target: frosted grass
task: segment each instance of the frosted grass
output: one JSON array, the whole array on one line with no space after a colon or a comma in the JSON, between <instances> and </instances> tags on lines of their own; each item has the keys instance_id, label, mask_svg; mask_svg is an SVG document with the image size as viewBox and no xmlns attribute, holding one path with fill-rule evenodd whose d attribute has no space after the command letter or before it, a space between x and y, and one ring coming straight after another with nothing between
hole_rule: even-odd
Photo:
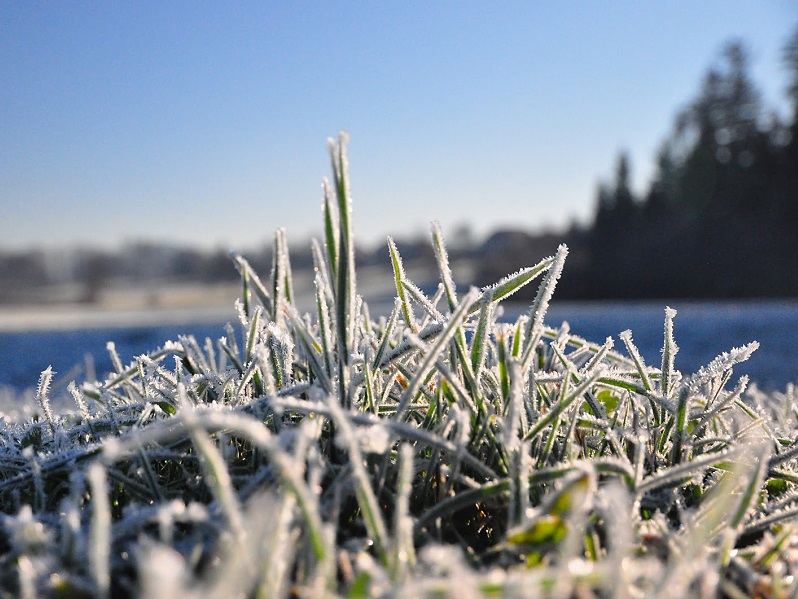
<instances>
[{"instance_id":1,"label":"frosted grass","mask_svg":"<svg viewBox=\"0 0 798 599\"><path fill-rule=\"evenodd\" d=\"M243 283L237 326L228 325L216 340L183 336L127 363L109 342L114 371L101 380L69 385L75 410L59 413L50 407L51 368L43 373L31 412L0 421L0 597L379 597L502 596L510 597L791 596L798 594L798 430L795 387L767 396L732 370L758 348L755 342L725 351L694 375L678 371L678 315L666 309L660 368L645 364L628 330L619 334L624 352L616 351L612 337L599 344L580 337L565 323L546 323L546 314L568 256L566 247L484 289L456 289L440 225L432 224L431 242L440 272L439 290L429 296L407 276L395 242L387 240L397 297L391 314L373 321L357 292L346 135L329 144L333 177L322 184L322 240L313 242L315 305L309 314L298 312L286 231L276 232L271 273L262 279L240 255L231 255ZM527 312L512 323L497 322L498 304L526 285L538 283L538 291Z\"/></svg>"}]
</instances>

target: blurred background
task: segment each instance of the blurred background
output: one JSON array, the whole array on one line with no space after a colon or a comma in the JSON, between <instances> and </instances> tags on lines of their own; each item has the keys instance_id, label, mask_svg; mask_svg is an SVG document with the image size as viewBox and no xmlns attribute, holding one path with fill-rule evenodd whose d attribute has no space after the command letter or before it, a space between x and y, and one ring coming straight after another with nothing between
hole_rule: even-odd
<instances>
[{"instance_id":1,"label":"blurred background","mask_svg":"<svg viewBox=\"0 0 798 599\"><path fill-rule=\"evenodd\" d=\"M265 277L270 272L273 230L286 227L300 295L311 288L309 238L321 234L321 177L330 173L325 138L348 130L360 290L378 312L390 303L392 281L385 238L394 235L413 279L428 290L436 285L427 224L441 222L460 287L489 284L520 267L535 264L565 241L571 250L549 322L567 319L575 333L598 341L631 327L647 359L657 364L665 303L678 307L685 331L677 367L695 369L722 351L758 338L763 345L749 372L761 385L781 387L798 379L798 8L793 0L611 3L582 0L568 3L388 2L116 2L4 2L0 11L0 384L25 389L49 363L65 376L108 368L104 340L115 339L126 360L184 332L220 336L240 291L229 250L242 252Z\"/></svg>"}]
</instances>

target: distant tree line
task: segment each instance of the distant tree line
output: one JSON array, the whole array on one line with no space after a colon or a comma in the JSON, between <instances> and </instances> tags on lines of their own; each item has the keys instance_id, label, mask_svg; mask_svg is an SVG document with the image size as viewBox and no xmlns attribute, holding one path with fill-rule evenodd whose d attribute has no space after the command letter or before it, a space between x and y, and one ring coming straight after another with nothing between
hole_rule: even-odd
<instances>
[{"instance_id":1,"label":"distant tree line","mask_svg":"<svg viewBox=\"0 0 798 599\"><path fill-rule=\"evenodd\" d=\"M624 152L619 156L613 183L600 185L597 195L595 218L588 230L573 229L563 236L536 237L538 248L550 251L563 239L570 245L572 254L558 289L558 297L583 298L726 298L798 296L798 29L782 51L788 78L787 92L791 109L790 119L785 123L775 111L767 110L749 72L749 55L743 42L733 40L724 47L719 65L708 69L697 97L678 113L670 136L662 143L657 162L658 168L645 194L639 197L630 188L630 159ZM495 265L487 259L477 278L483 283L496 277ZM514 251L515 260L528 260L533 257Z\"/></svg>"},{"instance_id":2,"label":"distant tree line","mask_svg":"<svg viewBox=\"0 0 798 599\"><path fill-rule=\"evenodd\" d=\"M36 250L13 252L0 252L0 303L21 303L56 300L62 297L52 290L60 286L71 285L78 288L69 298L87 302L96 301L101 290L111 285L158 281L207 283L236 279L237 274L227 253L221 250L208 251L151 243L134 243L117 250L80 249ZM256 252L251 258L259 264L271 259Z\"/></svg>"}]
</instances>

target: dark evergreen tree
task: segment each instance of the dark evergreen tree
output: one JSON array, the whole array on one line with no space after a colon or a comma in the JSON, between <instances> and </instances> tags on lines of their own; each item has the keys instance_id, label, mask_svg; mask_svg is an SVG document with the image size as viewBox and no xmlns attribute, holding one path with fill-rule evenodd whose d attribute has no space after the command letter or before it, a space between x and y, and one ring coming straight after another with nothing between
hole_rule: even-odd
<instances>
[{"instance_id":1,"label":"dark evergreen tree","mask_svg":"<svg viewBox=\"0 0 798 599\"><path fill-rule=\"evenodd\" d=\"M594 229L598 231L603 231L608 230L614 217L614 195L604 183L598 185L596 206L597 205L594 223Z\"/></svg>"},{"instance_id":2,"label":"dark evergreen tree","mask_svg":"<svg viewBox=\"0 0 798 599\"><path fill-rule=\"evenodd\" d=\"M641 210L644 221L666 219L671 219L676 213L674 204L676 195L677 178L678 174L677 167L670 142L665 142L659 150L657 158L657 169L648 191L642 203Z\"/></svg>"},{"instance_id":3,"label":"dark evergreen tree","mask_svg":"<svg viewBox=\"0 0 798 599\"><path fill-rule=\"evenodd\" d=\"M751 177L755 165L766 158L768 142L762 130L762 111L760 95L749 74L748 52L740 41L728 43L722 54L721 67L710 69L705 78L700 95L678 116L674 133L673 146L682 148L681 169L676 201L689 217L696 218L707 215L713 218L730 210L759 209L755 197L755 177Z\"/></svg>"},{"instance_id":4,"label":"dark evergreen tree","mask_svg":"<svg viewBox=\"0 0 798 599\"><path fill-rule=\"evenodd\" d=\"M616 172L616 177L614 191L614 200L615 210L620 220L627 221L622 224L629 224L634 217L636 209L636 205L634 196L630 188L630 170L628 154L626 152L622 152L619 157Z\"/></svg>"}]
</instances>

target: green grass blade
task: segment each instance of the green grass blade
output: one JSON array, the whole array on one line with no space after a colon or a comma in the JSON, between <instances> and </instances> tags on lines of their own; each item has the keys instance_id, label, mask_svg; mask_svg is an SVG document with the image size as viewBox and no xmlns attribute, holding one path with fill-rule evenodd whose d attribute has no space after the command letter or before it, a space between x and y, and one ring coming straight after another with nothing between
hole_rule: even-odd
<instances>
[{"instance_id":1,"label":"green grass blade","mask_svg":"<svg viewBox=\"0 0 798 599\"><path fill-rule=\"evenodd\" d=\"M431 226L432 243L439 269L440 275L440 279L444 289L450 313L454 311L458 303L457 298L455 285L453 279L447 251L445 245L441 228L439 223L433 222Z\"/></svg>"},{"instance_id":2,"label":"green grass blade","mask_svg":"<svg viewBox=\"0 0 798 599\"><path fill-rule=\"evenodd\" d=\"M335 192L337 201L339 223L337 284L335 290L336 330L337 334L339 399L345 407L351 406L352 400L349 378L350 364L354 349L354 331L356 284L354 253L354 243L351 219L351 199L349 185L348 163L346 151L347 135L341 132L337 144L332 139L328 143L333 167Z\"/></svg>"},{"instance_id":3,"label":"green grass blade","mask_svg":"<svg viewBox=\"0 0 798 599\"><path fill-rule=\"evenodd\" d=\"M489 331L493 323L493 297L492 290L488 288L482 297L482 304L477 325L472 338L471 355L471 364L475 379L479 380L480 375L485 363L486 354L487 352Z\"/></svg>"},{"instance_id":4,"label":"green grass blade","mask_svg":"<svg viewBox=\"0 0 798 599\"><path fill-rule=\"evenodd\" d=\"M261 311L260 307L256 307L250 318L249 327L245 345L245 353L244 357L245 363L249 363L252 359L254 348L261 332L260 327Z\"/></svg>"},{"instance_id":5,"label":"green grass blade","mask_svg":"<svg viewBox=\"0 0 798 599\"><path fill-rule=\"evenodd\" d=\"M269 293L257 274L247 261L242 256L235 252L231 252L231 257L243 280L247 281L247 287L252 286L259 300L270 317L274 319L274 310L273 301ZM247 299L247 293L244 293L244 299Z\"/></svg>"},{"instance_id":6,"label":"green grass blade","mask_svg":"<svg viewBox=\"0 0 798 599\"><path fill-rule=\"evenodd\" d=\"M501 301L515 293L550 268L554 262L554 256L543 260L536 265L532 267L523 268L515 273L504 278L494 285L490 287L493 295L493 301L497 302ZM469 308L469 314L475 313L480 309L481 303L481 299L476 299Z\"/></svg>"},{"instance_id":7,"label":"green grass blade","mask_svg":"<svg viewBox=\"0 0 798 599\"><path fill-rule=\"evenodd\" d=\"M278 228L275 233L273 256L272 279L272 292L274 300L274 310L273 319L279 326L283 325L285 314L286 305L293 302L293 288L292 271L290 261L289 250L284 229Z\"/></svg>"},{"instance_id":8,"label":"green grass blade","mask_svg":"<svg viewBox=\"0 0 798 599\"><path fill-rule=\"evenodd\" d=\"M393 309L382 332L379 345L372 361L372 370L378 369L381 365L383 359L390 344L401 307L401 302L399 298L396 298Z\"/></svg>"},{"instance_id":9,"label":"green grass blade","mask_svg":"<svg viewBox=\"0 0 798 599\"><path fill-rule=\"evenodd\" d=\"M406 324L414 332L418 331L412 307L409 301L408 293L404 285L406 278L401 258L394 241L391 237L388 237L388 246L394 274L394 278L398 299L401 303L402 314Z\"/></svg>"},{"instance_id":10,"label":"green grass blade","mask_svg":"<svg viewBox=\"0 0 798 599\"><path fill-rule=\"evenodd\" d=\"M327 251L329 271L330 282L337 282L338 264L338 256L340 232L338 210L329 181L325 177L322 182L323 190L323 207L325 239L325 247Z\"/></svg>"},{"instance_id":11,"label":"green grass blade","mask_svg":"<svg viewBox=\"0 0 798 599\"><path fill-rule=\"evenodd\" d=\"M308 359L308 365L310 370L319 382L322 388L328 393L333 392L333 384L328 374L323 359L320 355L321 346L307 329L293 306L290 306L288 312L289 320L304 350L304 354Z\"/></svg>"},{"instance_id":12,"label":"green grass blade","mask_svg":"<svg viewBox=\"0 0 798 599\"><path fill-rule=\"evenodd\" d=\"M322 353L324 357L324 362L328 377L332 378L335 371L334 366L335 362L333 337L330 319L329 307L327 303L328 291L322 274L317 272L315 277L317 314ZM312 351L313 347L307 350Z\"/></svg>"},{"instance_id":13,"label":"green grass blade","mask_svg":"<svg viewBox=\"0 0 798 599\"><path fill-rule=\"evenodd\" d=\"M684 454L684 446L687 435L687 423L690 404L690 394L688 390L684 388L680 390L677 402L677 409L675 415L675 421L672 430L673 445L672 450L672 462L678 464L686 457Z\"/></svg>"}]
</instances>

